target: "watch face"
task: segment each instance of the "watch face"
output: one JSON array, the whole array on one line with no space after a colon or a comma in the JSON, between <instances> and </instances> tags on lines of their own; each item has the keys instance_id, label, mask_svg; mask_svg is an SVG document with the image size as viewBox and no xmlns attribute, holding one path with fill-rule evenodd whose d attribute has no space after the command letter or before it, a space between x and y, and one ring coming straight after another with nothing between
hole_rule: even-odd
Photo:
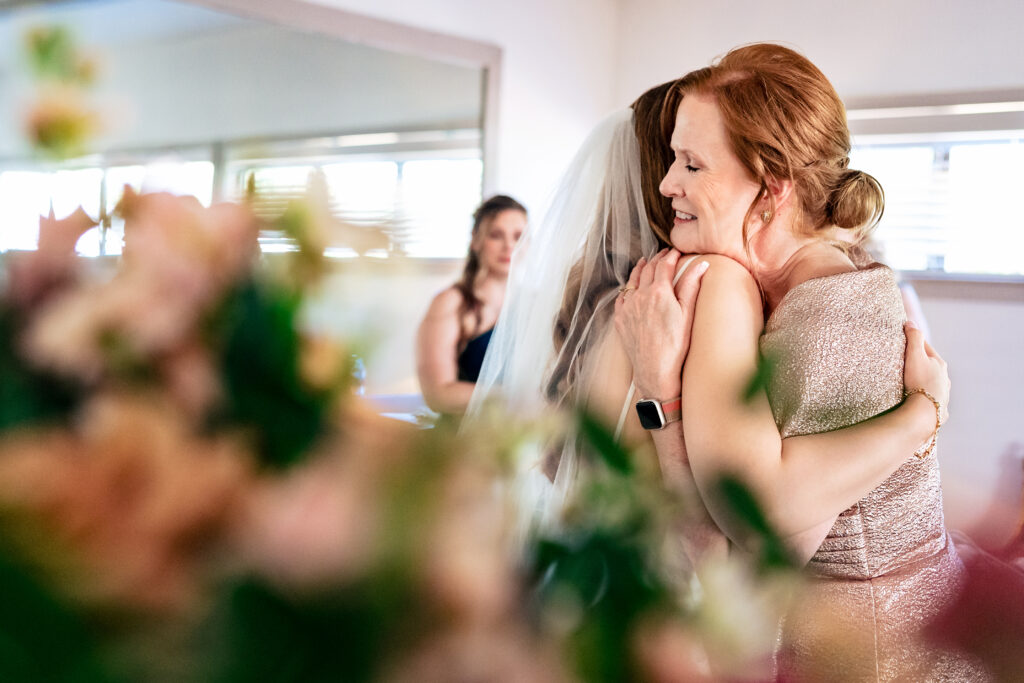
<instances>
[{"instance_id":1,"label":"watch face","mask_svg":"<svg viewBox=\"0 0 1024 683\"><path fill-rule=\"evenodd\" d=\"M660 429L665 426L665 421L661 406L657 401L651 400L642 400L636 403L636 411L642 427L649 430L654 429Z\"/></svg>"}]
</instances>

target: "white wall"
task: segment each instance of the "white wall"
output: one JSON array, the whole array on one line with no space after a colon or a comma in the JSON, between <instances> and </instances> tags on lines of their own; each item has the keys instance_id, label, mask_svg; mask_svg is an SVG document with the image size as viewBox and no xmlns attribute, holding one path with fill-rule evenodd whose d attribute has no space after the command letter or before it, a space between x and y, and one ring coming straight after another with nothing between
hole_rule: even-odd
<instances>
[{"instance_id":1,"label":"white wall","mask_svg":"<svg viewBox=\"0 0 1024 683\"><path fill-rule=\"evenodd\" d=\"M952 386L950 422L941 429L940 452L948 525L966 530L980 542L990 545L1003 544L1018 522L1021 512L1021 492L1024 487L1024 393L1024 284L1011 286L935 283L920 283L916 285L935 345L949 365Z\"/></svg>"},{"instance_id":2,"label":"white wall","mask_svg":"<svg viewBox=\"0 0 1024 683\"><path fill-rule=\"evenodd\" d=\"M320 4L444 33L496 44L504 50L501 80L496 189L516 196L536 213L584 136L597 121L619 103L613 97L619 1L615 0L519 0L515 2L466 0L316 0Z\"/></svg>"},{"instance_id":3,"label":"white wall","mask_svg":"<svg viewBox=\"0 0 1024 683\"><path fill-rule=\"evenodd\" d=\"M744 43L763 41L783 42L801 51L819 66L844 98L865 96L1013 88L1024 86L1024 55L1019 27L1024 26L1024 4L1018 0L984 0L972 3L959 0L860 0L851 3L834 0L717 0L713 2L690 0L622 0L619 39L623 48L616 72L616 99L626 101L654 83L669 80L708 63L714 57Z\"/></svg>"}]
</instances>

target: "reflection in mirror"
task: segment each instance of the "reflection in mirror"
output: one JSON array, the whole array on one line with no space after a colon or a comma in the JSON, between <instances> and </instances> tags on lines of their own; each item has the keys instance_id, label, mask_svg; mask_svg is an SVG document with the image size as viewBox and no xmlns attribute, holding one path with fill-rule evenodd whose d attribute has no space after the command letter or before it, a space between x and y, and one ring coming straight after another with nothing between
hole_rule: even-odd
<instances>
[{"instance_id":1,"label":"reflection in mirror","mask_svg":"<svg viewBox=\"0 0 1024 683\"><path fill-rule=\"evenodd\" d=\"M257 209L266 216L281 212L289 199L305 191L310 182L328 194L332 212L341 219L331 241L329 256L461 258L466 252L469 215L480 200L483 173L482 134L483 73L479 67L458 65L402 54L196 6L161 0L103 0L41 4L18 3L0 13L0 251L35 248L37 216L52 211L59 217L80 205L101 225L79 241L78 253L94 256L120 253L123 228L111 214L125 186L194 195L204 202L241 199L250 184L256 189ZM91 95L100 110L101 128L81 155L59 162L35 157L21 134L23 110L31 85L21 48L26 30L40 24L66 26L79 45L96 56L99 71ZM267 234L261 240L265 252L291 248L279 235Z\"/></svg>"}]
</instances>

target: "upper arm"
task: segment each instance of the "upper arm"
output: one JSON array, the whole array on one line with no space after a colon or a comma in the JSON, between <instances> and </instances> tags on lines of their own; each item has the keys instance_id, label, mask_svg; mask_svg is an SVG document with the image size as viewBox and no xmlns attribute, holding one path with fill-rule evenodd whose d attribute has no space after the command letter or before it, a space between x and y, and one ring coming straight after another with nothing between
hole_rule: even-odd
<instances>
[{"instance_id":1,"label":"upper arm","mask_svg":"<svg viewBox=\"0 0 1024 683\"><path fill-rule=\"evenodd\" d=\"M419 327L416 340L417 362L417 370L422 391L428 392L438 385L456 381L458 376L457 362L458 346L461 333L461 324L459 310L461 299L459 292L453 289L447 289L435 297Z\"/></svg>"},{"instance_id":2,"label":"upper arm","mask_svg":"<svg viewBox=\"0 0 1024 683\"><path fill-rule=\"evenodd\" d=\"M759 292L751 275L736 262L722 256L704 256L710 265L702 280L696 306L691 344L683 373L683 409L684 431L689 460L698 484L703 489L723 472L731 472L742 476L756 487L759 465L781 456L781 440L764 393L760 392L749 401L744 400L744 393L757 369L759 339L763 326L763 310Z\"/></svg>"}]
</instances>

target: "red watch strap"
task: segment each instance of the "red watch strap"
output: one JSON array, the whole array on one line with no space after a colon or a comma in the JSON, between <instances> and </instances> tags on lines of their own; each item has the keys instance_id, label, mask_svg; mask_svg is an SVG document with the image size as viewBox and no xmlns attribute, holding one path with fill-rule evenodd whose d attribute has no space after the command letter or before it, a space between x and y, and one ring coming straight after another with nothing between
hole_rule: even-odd
<instances>
[{"instance_id":1,"label":"red watch strap","mask_svg":"<svg viewBox=\"0 0 1024 683\"><path fill-rule=\"evenodd\" d=\"M681 397L680 397L667 402L661 403L662 409L667 413L670 411L681 411Z\"/></svg>"}]
</instances>

